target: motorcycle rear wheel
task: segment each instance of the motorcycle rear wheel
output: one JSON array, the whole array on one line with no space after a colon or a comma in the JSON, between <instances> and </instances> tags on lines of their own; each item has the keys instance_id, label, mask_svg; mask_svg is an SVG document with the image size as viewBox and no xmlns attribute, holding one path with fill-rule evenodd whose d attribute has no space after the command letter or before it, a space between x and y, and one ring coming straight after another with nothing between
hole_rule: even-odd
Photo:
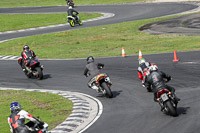
<instances>
[{"instance_id":1,"label":"motorcycle rear wheel","mask_svg":"<svg viewBox=\"0 0 200 133\"><path fill-rule=\"evenodd\" d=\"M113 97L113 95L110 89L104 81L101 85L102 88L105 89L106 93L106 97L111 98Z\"/></svg>"},{"instance_id":2,"label":"motorcycle rear wheel","mask_svg":"<svg viewBox=\"0 0 200 133\"><path fill-rule=\"evenodd\" d=\"M167 101L165 104L168 109L169 114L173 116L177 116L177 112L175 106L174 108L171 102L172 101Z\"/></svg>"},{"instance_id":3,"label":"motorcycle rear wheel","mask_svg":"<svg viewBox=\"0 0 200 133\"><path fill-rule=\"evenodd\" d=\"M82 21L79 19L78 21L79 25L82 25Z\"/></svg>"}]
</instances>

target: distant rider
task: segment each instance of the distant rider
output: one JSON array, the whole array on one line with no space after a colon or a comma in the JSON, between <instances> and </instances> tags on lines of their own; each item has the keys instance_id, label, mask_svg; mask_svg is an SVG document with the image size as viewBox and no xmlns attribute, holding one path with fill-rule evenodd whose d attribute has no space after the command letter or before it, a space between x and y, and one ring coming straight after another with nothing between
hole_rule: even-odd
<instances>
[{"instance_id":1,"label":"distant rider","mask_svg":"<svg viewBox=\"0 0 200 133\"><path fill-rule=\"evenodd\" d=\"M100 74L100 69L104 67L104 64L100 63L95 63L93 56L88 56L87 60L87 64L85 69L84 74L86 77L90 76L92 77L88 83L88 85L89 87L98 91L98 87L92 84L95 80L94 77L99 74Z\"/></svg>"},{"instance_id":2,"label":"distant rider","mask_svg":"<svg viewBox=\"0 0 200 133\"><path fill-rule=\"evenodd\" d=\"M150 66L149 71L150 69L150 73L147 77L146 81L146 85L148 86L152 85L152 86L154 93L154 101L156 101L157 97L157 93L160 89L165 88L169 90L171 93L172 91L172 95L174 95L175 99L177 102L181 100L177 97L176 97L175 93L175 89L172 87L167 85L166 82L170 81L171 80L171 76L168 75L161 71L160 70L159 72L157 67L153 65L154 66Z\"/></svg>"},{"instance_id":3,"label":"distant rider","mask_svg":"<svg viewBox=\"0 0 200 133\"><path fill-rule=\"evenodd\" d=\"M66 0L67 4L68 6L69 4L69 6L73 4L73 0Z\"/></svg>"},{"instance_id":4,"label":"distant rider","mask_svg":"<svg viewBox=\"0 0 200 133\"><path fill-rule=\"evenodd\" d=\"M75 18L75 20L79 20L78 19L77 15L79 14L77 11L72 8L72 6L69 6L68 11L67 9L68 16L71 16Z\"/></svg>"},{"instance_id":5,"label":"distant rider","mask_svg":"<svg viewBox=\"0 0 200 133\"><path fill-rule=\"evenodd\" d=\"M27 112L23 110L21 110L21 105L17 102L12 102L10 105L11 114L8 118L8 125L9 123L11 133L34 133L28 130L28 129L25 125L25 119L27 119L33 122L38 124L41 128L43 125L45 123L39 120L33 116L31 115ZM42 131L37 131L37 133L41 132Z\"/></svg>"},{"instance_id":6,"label":"distant rider","mask_svg":"<svg viewBox=\"0 0 200 133\"><path fill-rule=\"evenodd\" d=\"M25 71L25 67L30 65L30 60L31 62L30 58L36 58L36 56L33 50L30 50L28 45L26 45L23 47L23 51L21 52L21 56L19 60L19 64L20 64L23 70L24 71Z\"/></svg>"},{"instance_id":7,"label":"distant rider","mask_svg":"<svg viewBox=\"0 0 200 133\"><path fill-rule=\"evenodd\" d=\"M137 72L138 70L139 79L142 80L142 83L144 87L145 85L146 76L149 74L149 67L153 65L156 65L157 67L157 65L150 62L145 62L147 61L143 58L141 59L139 59L139 66Z\"/></svg>"}]
</instances>

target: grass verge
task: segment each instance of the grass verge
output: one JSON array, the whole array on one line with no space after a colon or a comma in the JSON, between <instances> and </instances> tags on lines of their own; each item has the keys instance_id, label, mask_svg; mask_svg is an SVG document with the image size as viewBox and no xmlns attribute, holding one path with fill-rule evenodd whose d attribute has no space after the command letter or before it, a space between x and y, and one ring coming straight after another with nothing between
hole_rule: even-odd
<instances>
[{"instance_id":1,"label":"grass verge","mask_svg":"<svg viewBox=\"0 0 200 133\"><path fill-rule=\"evenodd\" d=\"M163 18L158 18L142 20L121 23L103 26L93 27L76 30L59 33L48 34L28 37L24 38L17 39L2 43L0 46L0 51L1 55L20 55L21 50L24 45L29 45L31 49L33 49L40 58L84 58L89 55L93 55L95 57L116 56L120 56L122 47L124 47L127 55L131 55L138 54L138 49L142 49L144 55L145 54L160 53L171 52L175 49L178 51L185 51L200 50L200 36L196 36L174 35L176 34L168 35L153 35L139 31L138 28L145 24L172 17L165 17Z\"/></svg>"},{"instance_id":2,"label":"grass verge","mask_svg":"<svg viewBox=\"0 0 200 133\"><path fill-rule=\"evenodd\" d=\"M62 24L67 23L67 14L65 13L57 13L55 14L1 14L0 17L0 32L7 31L23 29L38 27L52 25L58 24ZM85 20L102 16L102 14L92 13L80 13L79 16L81 20Z\"/></svg>"},{"instance_id":3,"label":"grass verge","mask_svg":"<svg viewBox=\"0 0 200 133\"><path fill-rule=\"evenodd\" d=\"M18 91L14 91L8 90L9 91L0 90L0 122L1 120L0 129L0 133L10 133L8 124L7 119L10 114L10 103L16 101L20 103L22 107L22 109L27 111L35 117L40 116L41 119L49 124L49 129L51 129L62 122L71 114L72 108L73 105L71 101L67 100L61 96L55 94L39 92Z\"/></svg>"},{"instance_id":4,"label":"grass verge","mask_svg":"<svg viewBox=\"0 0 200 133\"><path fill-rule=\"evenodd\" d=\"M1 0L0 3L0 7L24 7L41 6L51 6L66 5L66 1L64 0L36 0L32 1L30 0L29 1L25 0L14 0L16 1L10 0ZM75 5L79 5L94 4L104 4L121 3L136 2L151 1L149 0L100 0L102 1L98 0L73 0L75 4Z\"/></svg>"}]
</instances>

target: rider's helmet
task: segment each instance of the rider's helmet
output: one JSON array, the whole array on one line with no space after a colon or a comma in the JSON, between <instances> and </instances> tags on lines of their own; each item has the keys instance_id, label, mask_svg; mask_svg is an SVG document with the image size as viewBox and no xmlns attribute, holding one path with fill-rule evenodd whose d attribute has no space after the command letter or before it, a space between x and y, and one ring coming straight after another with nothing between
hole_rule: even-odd
<instances>
[{"instance_id":1,"label":"rider's helmet","mask_svg":"<svg viewBox=\"0 0 200 133\"><path fill-rule=\"evenodd\" d=\"M88 56L87 58L87 62L88 64L92 62L94 62L94 60L93 56Z\"/></svg>"},{"instance_id":2,"label":"rider's helmet","mask_svg":"<svg viewBox=\"0 0 200 133\"><path fill-rule=\"evenodd\" d=\"M158 69L157 65L151 65L149 68L150 72L157 71Z\"/></svg>"},{"instance_id":3,"label":"rider's helmet","mask_svg":"<svg viewBox=\"0 0 200 133\"><path fill-rule=\"evenodd\" d=\"M11 112L19 112L21 109L21 105L17 102L13 102L10 104L10 108Z\"/></svg>"},{"instance_id":4,"label":"rider's helmet","mask_svg":"<svg viewBox=\"0 0 200 133\"><path fill-rule=\"evenodd\" d=\"M71 7L70 5L68 9L72 9L72 5Z\"/></svg>"},{"instance_id":5,"label":"rider's helmet","mask_svg":"<svg viewBox=\"0 0 200 133\"><path fill-rule=\"evenodd\" d=\"M29 46L27 45L26 44L23 48L23 50L28 51L29 51Z\"/></svg>"},{"instance_id":6,"label":"rider's helmet","mask_svg":"<svg viewBox=\"0 0 200 133\"><path fill-rule=\"evenodd\" d=\"M141 59L139 59L139 65L146 62L147 61L143 58Z\"/></svg>"}]
</instances>

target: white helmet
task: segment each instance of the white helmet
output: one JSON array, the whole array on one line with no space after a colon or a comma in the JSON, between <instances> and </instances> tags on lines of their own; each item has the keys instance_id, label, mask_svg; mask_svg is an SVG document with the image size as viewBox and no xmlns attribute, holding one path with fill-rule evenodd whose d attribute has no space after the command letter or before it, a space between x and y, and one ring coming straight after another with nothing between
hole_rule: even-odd
<instances>
[{"instance_id":1,"label":"white helmet","mask_svg":"<svg viewBox=\"0 0 200 133\"><path fill-rule=\"evenodd\" d=\"M71 7L70 5L68 9L72 9L72 5Z\"/></svg>"},{"instance_id":2,"label":"white helmet","mask_svg":"<svg viewBox=\"0 0 200 133\"><path fill-rule=\"evenodd\" d=\"M141 59L139 59L139 65L146 62L147 61L143 58Z\"/></svg>"},{"instance_id":3,"label":"white helmet","mask_svg":"<svg viewBox=\"0 0 200 133\"><path fill-rule=\"evenodd\" d=\"M150 72L155 71L159 70L158 69L157 65L151 65L149 68Z\"/></svg>"}]
</instances>

